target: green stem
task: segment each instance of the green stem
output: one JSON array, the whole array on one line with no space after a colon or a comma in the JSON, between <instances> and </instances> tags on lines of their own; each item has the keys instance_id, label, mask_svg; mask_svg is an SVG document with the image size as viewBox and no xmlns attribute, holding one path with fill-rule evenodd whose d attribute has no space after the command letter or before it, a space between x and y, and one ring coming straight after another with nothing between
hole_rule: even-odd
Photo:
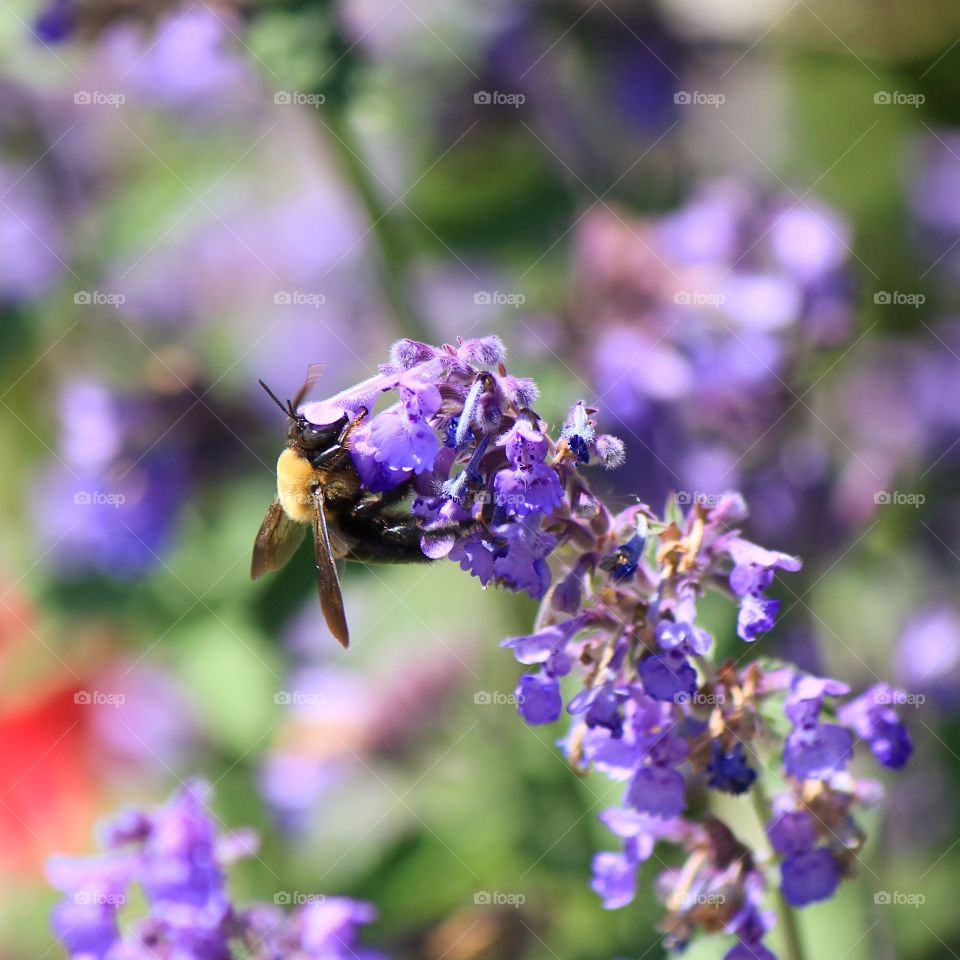
<instances>
[{"instance_id":1,"label":"green stem","mask_svg":"<svg viewBox=\"0 0 960 960\"><path fill-rule=\"evenodd\" d=\"M431 336L424 320L415 307L409 291L408 271L411 247L398 227L395 214L383 205L379 191L354 139L342 110L336 108L326 114L325 125L345 176L365 208L377 249L377 268L379 284L385 300L393 315L400 335L422 341L429 341Z\"/></svg>"},{"instance_id":2,"label":"green stem","mask_svg":"<svg viewBox=\"0 0 960 960\"><path fill-rule=\"evenodd\" d=\"M777 915L784 943L786 960L805 960L805 955L794 908L786 899L779 885L777 891ZM764 833L772 815L772 809L759 777L751 789L754 808Z\"/></svg>"}]
</instances>

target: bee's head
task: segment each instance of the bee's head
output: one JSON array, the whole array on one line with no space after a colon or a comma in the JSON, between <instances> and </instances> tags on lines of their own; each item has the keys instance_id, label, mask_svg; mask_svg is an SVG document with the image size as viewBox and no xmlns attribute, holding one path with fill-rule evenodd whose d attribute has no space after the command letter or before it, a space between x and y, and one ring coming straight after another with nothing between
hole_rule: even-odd
<instances>
[{"instance_id":1,"label":"bee's head","mask_svg":"<svg viewBox=\"0 0 960 960\"><path fill-rule=\"evenodd\" d=\"M338 420L330 424L322 425L313 424L301 416L288 414L287 440L289 444L299 447L308 452L315 452L323 450L335 445L350 419L345 415Z\"/></svg>"},{"instance_id":2,"label":"bee's head","mask_svg":"<svg viewBox=\"0 0 960 960\"><path fill-rule=\"evenodd\" d=\"M345 414L335 422L323 425L313 424L297 412L293 402L288 400L285 405L261 379L260 384L275 403L288 416L287 437L287 444L299 448L306 452L315 452L326 449L335 444L349 421L349 417Z\"/></svg>"}]
</instances>

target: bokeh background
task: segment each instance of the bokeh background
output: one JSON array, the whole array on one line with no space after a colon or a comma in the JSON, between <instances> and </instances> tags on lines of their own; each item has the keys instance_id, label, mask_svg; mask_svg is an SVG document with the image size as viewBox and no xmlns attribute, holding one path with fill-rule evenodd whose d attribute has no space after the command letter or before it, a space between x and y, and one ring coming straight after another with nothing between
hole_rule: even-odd
<instances>
[{"instance_id":1,"label":"bokeh background","mask_svg":"<svg viewBox=\"0 0 960 960\"><path fill-rule=\"evenodd\" d=\"M806 567L779 585L786 615L760 645L862 687L886 678L913 694L904 711L918 748L907 772L886 782L888 805L872 815L864 876L801 917L812 956L853 959L958 957L960 602L956 598L960 540L960 9L930 0L703 0L530 2L407 0L135 2L131 0L1 0L0 14L0 499L0 955L15 960L55 956L42 863L52 852L91 852L94 822L121 804L160 801L183 779L200 774L215 785L217 815L226 826L256 825L265 846L234 878L237 900L326 892L369 897L380 909L375 938L400 959L660 957L652 870L639 904L608 914L588 887L590 854L611 842L595 815L610 798L605 784L573 776L553 742L562 731L527 729L509 701L518 669L498 641L528 630L535 609L520 597L481 589L452 563L414 569L348 568L344 588L355 644L344 654L322 626L306 554L272 579L248 581L249 548L271 495L284 422L256 382L293 394L310 361L325 361L328 393L370 374L397 336L440 341L495 331L507 342L513 371L538 377L548 420L583 396L629 447L628 465L604 481L615 503L743 489L753 509L749 532L765 545L802 554ZM737 644L726 612L712 622L722 653ZM696 960L721 956L715 942L690 948ZM911 895L915 904L883 904L882 891Z\"/></svg>"}]
</instances>

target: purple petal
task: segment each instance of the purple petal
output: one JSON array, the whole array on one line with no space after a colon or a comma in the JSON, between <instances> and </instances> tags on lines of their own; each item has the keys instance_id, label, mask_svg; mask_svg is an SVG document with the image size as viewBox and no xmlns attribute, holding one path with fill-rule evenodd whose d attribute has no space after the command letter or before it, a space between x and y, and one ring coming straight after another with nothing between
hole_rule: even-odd
<instances>
[{"instance_id":1,"label":"purple petal","mask_svg":"<svg viewBox=\"0 0 960 960\"><path fill-rule=\"evenodd\" d=\"M685 807L685 788L683 776L677 771L669 767L647 766L637 771L627 791L626 802L640 812L663 818L678 816Z\"/></svg>"},{"instance_id":2,"label":"purple petal","mask_svg":"<svg viewBox=\"0 0 960 960\"><path fill-rule=\"evenodd\" d=\"M553 723L562 715L563 703L558 681L543 674L528 674L522 676L516 691L518 702L518 713L528 724L537 725Z\"/></svg>"},{"instance_id":3,"label":"purple petal","mask_svg":"<svg viewBox=\"0 0 960 960\"><path fill-rule=\"evenodd\" d=\"M788 774L799 779L827 779L844 768L852 753L854 735L847 729L835 724L818 724L796 728L787 738L784 754L784 766Z\"/></svg>"},{"instance_id":4,"label":"purple petal","mask_svg":"<svg viewBox=\"0 0 960 960\"><path fill-rule=\"evenodd\" d=\"M603 900L603 908L608 909L615 909L628 905L634 898L636 893L637 861L628 858L623 854L602 851L594 856L592 866L593 875L590 886Z\"/></svg>"},{"instance_id":5,"label":"purple petal","mask_svg":"<svg viewBox=\"0 0 960 960\"><path fill-rule=\"evenodd\" d=\"M821 848L799 854L784 861L781 865L781 886L785 897L791 905L799 907L831 897L837 888L840 878L839 866L827 848Z\"/></svg>"}]
</instances>

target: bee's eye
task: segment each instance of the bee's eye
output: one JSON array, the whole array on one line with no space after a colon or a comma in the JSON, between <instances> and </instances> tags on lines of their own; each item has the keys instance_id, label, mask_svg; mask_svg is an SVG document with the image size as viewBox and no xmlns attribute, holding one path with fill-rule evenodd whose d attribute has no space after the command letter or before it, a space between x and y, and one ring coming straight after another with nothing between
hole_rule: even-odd
<instances>
[{"instance_id":1,"label":"bee's eye","mask_svg":"<svg viewBox=\"0 0 960 960\"><path fill-rule=\"evenodd\" d=\"M300 432L300 441L304 447L313 448L330 443L329 429L317 427L308 423L304 425Z\"/></svg>"}]
</instances>

